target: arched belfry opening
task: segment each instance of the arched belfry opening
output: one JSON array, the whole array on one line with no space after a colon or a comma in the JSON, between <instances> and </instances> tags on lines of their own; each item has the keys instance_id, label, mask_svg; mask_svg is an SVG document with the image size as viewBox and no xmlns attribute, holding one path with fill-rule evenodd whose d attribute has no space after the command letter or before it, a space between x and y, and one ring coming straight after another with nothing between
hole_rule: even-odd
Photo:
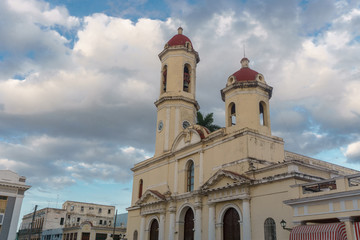
<instances>
[{"instance_id":1,"label":"arched belfry opening","mask_svg":"<svg viewBox=\"0 0 360 240\"><path fill-rule=\"evenodd\" d=\"M183 91L186 92L190 92L190 69L191 69L189 65L187 63L184 67L183 76Z\"/></svg>"},{"instance_id":2,"label":"arched belfry opening","mask_svg":"<svg viewBox=\"0 0 360 240\"><path fill-rule=\"evenodd\" d=\"M166 92L167 86L167 65L165 65L162 70L162 86L161 91L162 93Z\"/></svg>"},{"instance_id":3,"label":"arched belfry opening","mask_svg":"<svg viewBox=\"0 0 360 240\"><path fill-rule=\"evenodd\" d=\"M236 125L236 106L234 102L231 102L228 107L228 127L235 125Z\"/></svg>"},{"instance_id":4,"label":"arched belfry opening","mask_svg":"<svg viewBox=\"0 0 360 240\"><path fill-rule=\"evenodd\" d=\"M268 125L267 120L267 112L266 103L262 101L260 102L259 103L259 111L260 125L265 126L267 126Z\"/></svg>"}]
</instances>

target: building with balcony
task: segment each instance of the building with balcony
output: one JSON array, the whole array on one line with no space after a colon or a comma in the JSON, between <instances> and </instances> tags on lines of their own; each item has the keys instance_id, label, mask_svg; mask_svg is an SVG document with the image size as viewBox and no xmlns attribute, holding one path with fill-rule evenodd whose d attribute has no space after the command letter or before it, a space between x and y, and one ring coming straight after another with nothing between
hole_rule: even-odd
<instances>
[{"instance_id":1,"label":"building with balcony","mask_svg":"<svg viewBox=\"0 0 360 240\"><path fill-rule=\"evenodd\" d=\"M52 208L46 208L35 211L35 213L24 214L18 235L18 240L28 240L30 236L30 240L105 240L108 235L114 235L114 240L119 238L120 234L123 235L126 233L126 226L114 226L115 212L115 207L113 206L90 203L71 201L67 201L62 205L62 209Z\"/></svg>"},{"instance_id":2,"label":"building with balcony","mask_svg":"<svg viewBox=\"0 0 360 240\"><path fill-rule=\"evenodd\" d=\"M62 209L52 208L46 208L35 211L35 213L29 213L23 216L22 220L18 234L18 240L28 240L30 236L30 240L61 240L62 238L64 222L65 222L66 210Z\"/></svg>"},{"instance_id":3,"label":"building with balcony","mask_svg":"<svg viewBox=\"0 0 360 240\"><path fill-rule=\"evenodd\" d=\"M316 231L322 234L330 225L333 232L339 229L344 229L348 239L359 239L360 209L360 173L348 175L335 177L329 179L314 181L309 183L297 184L291 186L291 199L284 201L284 203L292 207L292 220L294 224L298 226L291 231L291 239L301 239L307 237L313 228L321 225L322 229Z\"/></svg>"}]
</instances>

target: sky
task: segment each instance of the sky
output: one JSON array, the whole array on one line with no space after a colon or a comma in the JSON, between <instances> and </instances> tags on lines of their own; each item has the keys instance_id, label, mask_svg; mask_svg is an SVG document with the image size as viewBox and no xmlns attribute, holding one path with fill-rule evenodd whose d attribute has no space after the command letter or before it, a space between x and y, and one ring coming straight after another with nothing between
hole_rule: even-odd
<instances>
[{"instance_id":1,"label":"sky","mask_svg":"<svg viewBox=\"0 0 360 240\"><path fill-rule=\"evenodd\" d=\"M224 103L221 99L220 90L225 87L227 78L241 67L240 62L245 50L251 68L263 74L268 84L274 88L270 104L272 134L284 138L286 150L360 170L360 2L348 0L276 0L272 1L164 0L47 0L0 0L0 169L9 169L26 177L31 189L26 192L21 215L32 212L34 208L59 207L67 200L114 205L121 214L129 207L132 184L131 166L153 155L156 126L156 108L153 103L159 98L161 65L158 56L167 41L182 27L201 57L197 68L197 99L204 114L213 112L216 124L225 126Z\"/></svg>"}]
</instances>

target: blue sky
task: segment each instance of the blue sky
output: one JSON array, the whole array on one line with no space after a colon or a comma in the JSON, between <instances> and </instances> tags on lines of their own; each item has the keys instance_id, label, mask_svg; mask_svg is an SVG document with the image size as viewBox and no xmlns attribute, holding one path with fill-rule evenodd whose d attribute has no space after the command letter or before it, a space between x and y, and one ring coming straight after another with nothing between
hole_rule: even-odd
<instances>
[{"instance_id":1,"label":"blue sky","mask_svg":"<svg viewBox=\"0 0 360 240\"><path fill-rule=\"evenodd\" d=\"M190 38L201 59L197 69L197 99L204 113L213 112L217 124L224 126L224 106L219 91L225 86L227 78L239 69L244 44L251 68L263 74L268 84L274 87L273 96L270 102L272 134L284 138L287 150L360 170L360 2L341 0L287 1L234 1L158 1L136 0L131 1L55 0L2 0L0 4L0 129L0 169L10 169L27 177L27 181L32 187L26 194L21 214L30 213L36 204L42 207L60 207L64 201L71 200L115 205L121 214L130 204L132 180L131 166L153 155L156 123L156 109L153 103L159 95L160 63L157 55L161 52L165 43L176 33L179 26L184 27L184 34Z\"/></svg>"}]
</instances>

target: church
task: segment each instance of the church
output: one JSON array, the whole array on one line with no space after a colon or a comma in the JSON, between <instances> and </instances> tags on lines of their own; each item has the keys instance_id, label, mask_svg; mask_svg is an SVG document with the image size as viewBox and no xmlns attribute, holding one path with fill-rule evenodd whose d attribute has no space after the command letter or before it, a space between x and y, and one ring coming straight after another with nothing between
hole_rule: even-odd
<instances>
[{"instance_id":1,"label":"church","mask_svg":"<svg viewBox=\"0 0 360 240\"><path fill-rule=\"evenodd\" d=\"M249 58L242 58L240 69L224 80L224 88L220 90L225 110L225 127L213 132L202 126L196 124L196 114L200 107L196 99L196 68L200 60L199 55L189 38L183 34L183 30L180 26L177 34L168 41L159 55L161 66L161 74L159 80L159 99L155 101L157 117L155 153L153 157L136 164L133 168L133 188L131 205L128 209L127 239L136 240L235 240L243 239L247 240L302 239L358 239L360 215L360 175L358 171L284 150L284 139L271 135L270 102L273 88L265 81L265 76L249 68ZM311 238L306 236L318 233L329 234L325 237Z\"/></svg>"}]
</instances>

